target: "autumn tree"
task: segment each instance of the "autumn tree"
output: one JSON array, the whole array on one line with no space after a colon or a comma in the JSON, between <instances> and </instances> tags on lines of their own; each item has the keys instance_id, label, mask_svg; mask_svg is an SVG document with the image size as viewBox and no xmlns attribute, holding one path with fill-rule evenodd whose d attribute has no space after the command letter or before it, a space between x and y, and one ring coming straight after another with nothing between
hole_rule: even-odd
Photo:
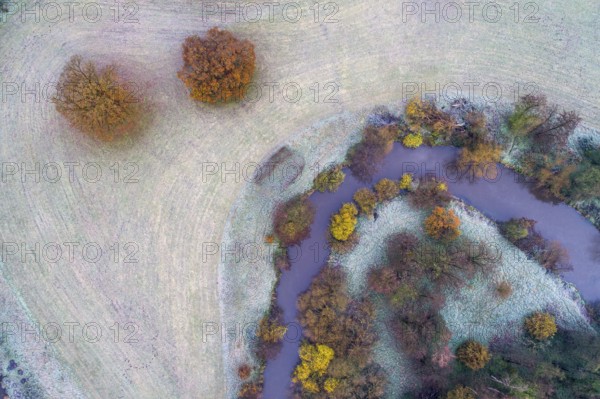
<instances>
[{"instance_id":1,"label":"autumn tree","mask_svg":"<svg viewBox=\"0 0 600 399\"><path fill-rule=\"evenodd\" d=\"M457 358L466 366L472 370L478 370L484 368L491 358L487 347L477 341L469 340L459 346L456 351Z\"/></svg>"},{"instance_id":2,"label":"autumn tree","mask_svg":"<svg viewBox=\"0 0 600 399\"><path fill-rule=\"evenodd\" d=\"M476 399L476 397L475 393L471 388L460 385L449 391L446 397L446 399Z\"/></svg>"},{"instance_id":3,"label":"autumn tree","mask_svg":"<svg viewBox=\"0 0 600 399\"><path fill-rule=\"evenodd\" d=\"M364 188L357 190L353 197L354 201L358 204L361 212L366 215L372 215L377 204L377 195L373 191L368 188Z\"/></svg>"},{"instance_id":4,"label":"autumn tree","mask_svg":"<svg viewBox=\"0 0 600 399\"><path fill-rule=\"evenodd\" d=\"M479 143L472 148L470 147L465 147L461 149L457 162L458 169L462 172L469 171L469 176L476 178L485 177L491 179L495 179L498 175L498 170L499 166L497 164L500 160L501 148L495 144L487 143Z\"/></svg>"},{"instance_id":5,"label":"autumn tree","mask_svg":"<svg viewBox=\"0 0 600 399\"><path fill-rule=\"evenodd\" d=\"M428 177L421 179L418 186L407 198L412 206L421 209L430 209L436 207L445 207L452 199L451 194L448 192L447 187L443 182L433 178Z\"/></svg>"},{"instance_id":6,"label":"autumn tree","mask_svg":"<svg viewBox=\"0 0 600 399\"><path fill-rule=\"evenodd\" d=\"M377 182L374 187L378 198L379 202L389 201L398 196L400 189L398 183L390 179L385 178Z\"/></svg>"},{"instance_id":7,"label":"autumn tree","mask_svg":"<svg viewBox=\"0 0 600 399\"><path fill-rule=\"evenodd\" d=\"M394 141L398 134L396 125L375 126L369 125L363 131L363 136L361 141L348 152L349 167L353 175L362 181L369 181L377 170L378 164L382 161L386 154L392 150Z\"/></svg>"},{"instance_id":8,"label":"autumn tree","mask_svg":"<svg viewBox=\"0 0 600 399\"><path fill-rule=\"evenodd\" d=\"M557 332L557 328L554 316L548 313L541 312L537 312L525 319L525 327L528 333L534 338L538 340L545 340L551 338Z\"/></svg>"},{"instance_id":9,"label":"autumn tree","mask_svg":"<svg viewBox=\"0 0 600 399\"><path fill-rule=\"evenodd\" d=\"M278 206L275 213L274 224L274 229L278 237L285 246L297 244L304 239L310 234L310 228L315 215L315 209L311 202L306 198L302 197L295 197L285 203Z\"/></svg>"},{"instance_id":10,"label":"autumn tree","mask_svg":"<svg viewBox=\"0 0 600 399\"><path fill-rule=\"evenodd\" d=\"M354 204L350 203L342 204L340 211L336 214L332 216L330 228L331 235L338 241L347 241L354 231L357 223L357 216L358 212Z\"/></svg>"},{"instance_id":11,"label":"autumn tree","mask_svg":"<svg viewBox=\"0 0 600 399\"><path fill-rule=\"evenodd\" d=\"M345 178L345 174L340 166L336 166L329 169L323 171L318 174L315 178L313 184L314 188L320 192L324 192L327 191L331 192L335 192L343 182Z\"/></svg>"},{"instance_id":12,"label":"autumn tree","mask_svg":"<svg viewBox=\"0 0 600 399\"><path fill-rule=\"evenodd\" d=\"M57 84L57 93L51 98L58 112L66 118L75 128L92 135L102 140L109 141L133 131L139 122L141 115L141 99L137 98L131 87L118 76L116 66L112 65L99 69L90 61L84 63L80 56L73 56L62 71Z\"/></svg>"},{"instance_id":13,"label":"autumn tree","mask_svg":"<svg viewBox=\"0 0 600 399\"><path fill-rule=\"evenodd\" d=\"M452 210L448 210L440 207L436 207L425 221L425 230L430 237L440 240L447 241L451 241L457 238L460 234L460 220Z\"/></svg>"},{"instance_id":14,"label":"autumn tree","mask_svg":"<svg viewBox=\"0 0 600 399\"><path fill-rule=\"evenodd\" d=\"M193 99L209 103L218 103L242 99L246 88L252 78L255 68L255 57L254 46L250 41L237 39L231 32L214 27L208 31L205 37L193 36L187 37L183 44L183 58L184 64L177 76L182 80L189 90L190 95Z\"/></svg>"}]
</instances>

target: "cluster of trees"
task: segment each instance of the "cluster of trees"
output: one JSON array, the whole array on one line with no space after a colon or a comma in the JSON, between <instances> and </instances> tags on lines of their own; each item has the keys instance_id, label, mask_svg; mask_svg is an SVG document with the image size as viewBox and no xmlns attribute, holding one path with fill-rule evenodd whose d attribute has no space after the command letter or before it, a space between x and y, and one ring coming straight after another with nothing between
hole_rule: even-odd
<instances>
[{"instance_id":1,"label":"cluster of trees","mask_svg":"<svg viewBox=\"0 0 600 399\"><path fill-rule=\"evenodd\" d=\"M423 392L419 389L411 393L408 397L424 397L425 392L445 392L447 386L446 381L455 357L448 346L451 334L439 312L445 304L444 293L448 287L461 288L478 272L487 273L495 263L495 258L484 244L471 242L463 238L459 238L453 241L436 241L426 238L421 240L411 233L399 233L389 238L387 243L386 254L387 264L372 269L368 276L368 285L371 291L384 297L392 312L390 326L403 353L409 356L413 363L413 368L421 378L422 387L427 387ZM442 396L429 396L435 399Z\"/></svg>"},{"instance_id":2,"label":"cluster of trees","mask_svg":"<svg viewBox=\"0 0 600 399\"><path fill-rule=\"evenodd\" d=\"M144 114L141 99L133 89L133 85L127 83L118 75L116 66L111 65L101 68L91 62L83 62L81 56L73 56L65 66L58 80L57 91L52 100L58 112L70 122L73 127L100 139L108 141L130 133L139 128L140 120ZM226 102L243 98L244 92L251 80L255 69L255 60L254 45L247 40L240 40L231 33L215 27L209 30L205 37L193 36L186 38L183 44L183 57L184 65L177 75L187 87L192 98L201 101L211 103ZM0 1L0 12L4 6Z\"/></svg>"},{"instance_id":3,"label":"cluster of trees","mask_svg":"<svg viewBox=\"0 0 600 399\"><path fill-rule=\"evenodd\" d=\"M448 141L456 130L458 125L453 117L447 113L438 109L434 101L425 100L414 96L406 105L405 114L406 120L408 124L405 130L406 136L413 135L409 142L416 143L414 136L420 136L421 130L425 129L430 133L427 138L429 145L435 145L448 142ZM424 138L420 137L421 143ZM408 144L407 147L412 147Z\"/></svg>"},{"instance_id":4,"label":"cluster of trees","mask_svg":"<svg viewBox=\"0 0 600 399\"><path fill-rule=\"evenodd\" d=\"M315 207L306 196L298 196L278 206L275 213L274 222L274 230L281 243L285 246L297 244L304 239L310 234L310 228L314 219L315 213Z\"/></svg>"},{"instance_id":5,"label":"cluster of trees","mask_svg":"<svg viewBox=\"0 0 600 399\"><path fill-rule=\"evenodd\" d=\"M358 398L371 399L383 397L386 385L386 380L383 370L372 358L372 349L377 337L374 328L375 309L372 303L365 299L353 299L348 295L346 275L339 267L325 266L313 281L310 287L298 300L299 320L303 328L303 334L306 339L300 348L301 362L297 367L294 375L298 392L303 398L342 399Z\"/></svg>"},{"instance_id":6,"label":"cluster of trees","mask_svg":"<svg viewBox=\"0 0 600 399\"><path fill-rule=\"evenodd\" d=\"M567 250L557 241L546 240L535 229L536 220L524 218L508 220L499 224L500 232L510 241L521 250L530 258L535 260L549 271L556 273L564 271L572 270L573 267L570 262Z\"/></svg>"}]
</instances>

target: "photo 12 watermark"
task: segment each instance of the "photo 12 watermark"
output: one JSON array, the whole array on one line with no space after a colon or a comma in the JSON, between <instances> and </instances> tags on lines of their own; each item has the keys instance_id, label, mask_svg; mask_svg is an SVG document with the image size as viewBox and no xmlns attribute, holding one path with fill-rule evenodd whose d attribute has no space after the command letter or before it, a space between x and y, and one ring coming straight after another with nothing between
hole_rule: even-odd
<instances>
[{"instance_id":1,"label":"photo 12 watermark","mask_svg":"<svg viewBox=\"0 0 600 399\"><path fill-rule=\"evenodd\" d=\"M139 24L139 5L134 2L118 2L115 0L112 4L108 3L65 1L36 2L30 3L6 1L2 3L3 10L0 14L0 24L5 23L9 20L24 23L48 23L52 24L65 23L76 23L80 22L89 23L97 23L107 21L124 24Z\"/></svg>"},{"instance_id":2,"label":"photo 12 watermark","mask_svg":"<svg viewBox=\"0 0 600 399\"><path fill-rule=\"evenodd\" d=\"M503 5L495 1L489 1L483 2L477 1L451 2L429 1L425 2L411 1L401 3L402 22L439 23L459 23L463 22L472 23L481 22L495 24L504 20L511 21L515 23L523 23L530 24L537 23L541 20L539 4L531 1L522 3L514 2L508 5Z\"/></svg>"}]
</instances>

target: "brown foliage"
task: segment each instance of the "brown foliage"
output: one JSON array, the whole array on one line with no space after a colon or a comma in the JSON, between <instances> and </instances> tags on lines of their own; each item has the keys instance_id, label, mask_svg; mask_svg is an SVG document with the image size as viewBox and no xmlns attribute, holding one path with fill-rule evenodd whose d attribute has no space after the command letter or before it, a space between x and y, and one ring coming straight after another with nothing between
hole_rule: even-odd
<instances>
[{"instance_id":1,"label":"brown foliage","mask_svg":"<svg viewBox=\"0 0 600 399\"><path fill-rule=\"evenodd\" d=\"M399 187L398 182L385 178L377 182L374 187L380 202L389 201L398 196L400 191Z\"/></svg>"},{"instance_id":2,"label":"brown foliage","mask_svg":"<svg viewBox=\"0 0 600 399\"><path fill-rule=\"evenodd\" d=\"M541 312L537 312L529 316L525 321L525 327L528 333L533 337L538 340L545 340L550 338L556 334L557 330L555 319L551 314Z\"/></svg>"},{"instance_id":3,"label":"brown foliage","mask_svg":"<svg viewBox=\"0 0 600 399\"><path fill-rule=\"evenodd\" d=\"M216 103L243 99L244 90L251 80L255 69L255 60L254 45L247 40L239 40L230 32L214 27L208 31L205 37L193 36L187 37L183 44L183 55L184 67L178 72L178 76L190 90L190 95L193 99L210 103Z\"/></svg>"},{"instance_id":4,"label":"brown foliage","mask_svg":"<svg viewBox=\"0 0 600 399\"><path fill-rule=\"evenodd\" d=\"M58 92L52 99L58 112L66 118L75 128L92 135L102 140L108 141L131 132L136 126L141 116L141 106L140 101L126 84L118 77L115 65L110 65L100 70L91 62L83 63L81 56L73 56L62 71L58 83Z\"/></svg>"},{"instance_id":5,"label":"brown foliage","mask_svg":"<svg viewBox=\"0 0 600 399\"><path fill-rule=\"evenodd\" d=\"M387 125L382 127L368 126L364 129L362 141L352 148L348 153L349 167L353 175L357 178L363 181L370 181L372 177L378 168L378 164L382 161L385 156L393 147L393 142L397 135L397 127L394 125Z\"/></svg>"},{"instance_id":6,"label":"brown foliage","mask_svg":"<svg viewBox=\"0 0 600 399\"><path fill-rule=\"evenodd\" d=\"M416 208L423 209L430 209L436 207L444 207L451 201L451 196L448 191L439 189L440 182L433 178L423 178L421 181L417 189L409 194L408 198L411 205Z\"/></svg>"},{"instance_id":7,"label":"brown foliage","mask_svg":"<svg viewBox=\"0 0 600 399\"><path fill-rule=\"evenodd\" d=\"M481 143L471 147L462 148L457 162L457 166L462 176L467 175L473 178L478 178L485 177L492 180L496 179L499 173L499 167L497 164L500 160L501 150L499 146L493 144Z\"/></svg>"},{"instance_id":8,"label":"brown foliage","mask_svg":"<svg viewBox=\"0 0 600 399\"><path fill-rule=\"evenodd\" d=\"M310 234L310 227L314 218L315 213L315 209L311 202L306 198L300 197L296 197L283 204L279 205L275 213L274 229L278 237L285 246L297 244L304 239Z\"/></svg>"},{"instance_id":9,"label":"brown foliage","mask_svg":"<svg viewBox=\"0 0 600 399\"><path fill-rule=\"evenodd\" d=\"M373 191L368 188L364 188L357 190L353 197L354 201L359 205L360 211L364 214L368 215L372 215L375 208L377 204L377 196Z\"/></svg>"},{"instance_id":10,"label":"brown foliage","mask_svg":"<svg viewBox=\"0 0 600 399\"><path fill-rule=\"evenodd\" d=\"M249 378L251 374L252 370L252 368L247 364L243 364L239 366L237 372L240 379L245 380Z\"/></svg>"},{"instance_id":11,"label":"brown foliage","mask_svg":"<svg viewBox=\"0 0 600 399\"><path fill-rule=\"evenodd\" d=\"M387 295L391 294L399 288L401 282L395 270L389 267L383 267L385 268L374 269L369 272L368 279L368 284L371 289L378 293Z\"/></svg>"},{"instance_id":12,"label":"brown foliage","mask_svg":"<svg viewBox=\"0 0 600 399\"><path fill-rule=\"evenodd\" d=\"M254 383L245 383L241 388L238 394L238 399L258 399L262 398L262 388L258 384Z\"/></svg>"},{"instance_id":13,"label":"brown foliage","mask_svg":"<svg viewBox=\"0 0 600 399\"><path fill-rule=\"evenodd\" d=\"M506 299L508 298L512 295L513 291L511 284L506 281L501 281L503 282L498 283L496 287L496 291L498 296L502 299Z\"/></svg>"}]
</instances>

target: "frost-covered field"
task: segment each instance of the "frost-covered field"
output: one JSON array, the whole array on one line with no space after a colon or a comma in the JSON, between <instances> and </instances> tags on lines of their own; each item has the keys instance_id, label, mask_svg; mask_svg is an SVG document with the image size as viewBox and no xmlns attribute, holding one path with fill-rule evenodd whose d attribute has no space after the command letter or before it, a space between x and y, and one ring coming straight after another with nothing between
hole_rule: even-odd
<instances>
[{"instance_id":1,"label":"frost-covered field","mask_svg":"<svg viewBox=\"0 0 600 399\"><path fill-rule=\"evenodd\" d=\"M63 326L63 339L53 343L43 340L22 344L19 332L3 342L2 367L14 358L36 391L36 398L225 398L223 340L204 332L207 323L222 323L217 282L220 254L207 256L204 244L222 244L228 214L245 182L242 178L219 173L207 176L206 162L230 169L259 160L292 133L338 114L351 115L374 104L385 104L402 97L405 82L429 85L456 82L468 93L466 82L498 82L506 99L513 99L515 83L534 82L555 101L580 111L587 125L600 128L600 72L597 68L598 5L592 2L546 1L540 8L540 23L515 23L510 16L497 23L464 20L460 23L421 23L419 15L403 20L400 2L347 0L339 3L338 23L315 23L310 7L314 2L302 1L303 17L294 24L280 17L255 23L227 22L233 32L256 43L258 82L298 83L304 93L298 103L285 102L280 92L271 102L265 85L260 101L221 108L192 104L176 74L180 66L180 43L187 36L222 24L218 16L202 20L201 2L136 0L138 23L124 23L124 9L115 22L113 1L95 1L89 16L100 6L103 15L96 23L82 18L83 1L70 22L68 2L58 1L63 16L53 23L56 8L48 7L46 16L14 15L0 25L0 74L2 82L1 159L30 169L56 161L63 169L59 182L21 180L20 173L1 181L0 236L4 243L24 243L29 248L50 243L98 243L106 255L93 265L84 261L36 262L30 254L23 262L18 255L4 259L0 275L4 322ZM126 141L103 146L71 130L49 104L42 88L56 80L64 64L75 53L102 63L115 62L141 87L140 94L151 103L155 115L147 120L144 134ZM104 333L100 342L70 341L65 323L84 323L99 323ZM93 184L83 179L80 165L72 182L64 162L99 163L104 177ZM116 162L123 168L128 161L137 165L136 183L125 184L122 178L132 170L122 170L117 184L112 179ZM111 326L137 325L136 343L124 343L125 330L115 343ZM136 243L138 264L123 264L124 244ZM324 103L327 83L338 84L337 103ZM337 140L342 140L359 122L333 129ZM120 245L121 261L116 263L108 255L115 244ZM8 377L11 385L22 386L14 369ZM269 287L274 275L266 273L264 287ZM506 13L513 1L501 0ZM306 182L295 185L293 190L302 191ZM235 290L257 290L248 284ZM19 388L10 388L13 397L18 397ZM314 87L321 88L315 102ZM26 1L29 10L35 2Z\"/></svg>"}]
</instances>

